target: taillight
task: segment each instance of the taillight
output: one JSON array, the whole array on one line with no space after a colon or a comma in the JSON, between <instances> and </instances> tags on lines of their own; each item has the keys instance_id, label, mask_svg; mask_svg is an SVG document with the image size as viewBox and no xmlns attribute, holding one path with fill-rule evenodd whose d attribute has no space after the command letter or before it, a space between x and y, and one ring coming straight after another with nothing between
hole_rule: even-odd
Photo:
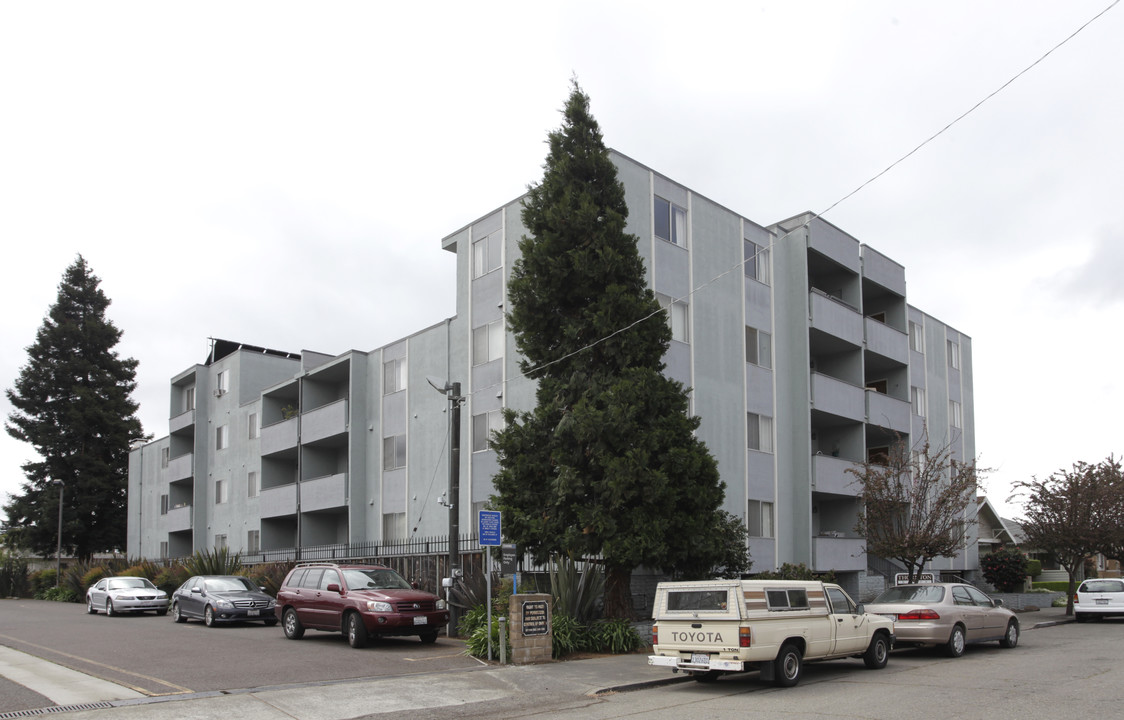
<instances>
[{"instance_id":1,"label":"taillight","mask_svg":"<svg viewBox=\"0 0 1124 720\"><path fill-rule=\"evenodd\" d=\"M898 615L898 620L937 620L941 618L938 613L930 609L923 609L914 611L906 613L902 613Z\"/></svg>"},{"instance_id":2,"label":"taillight","mask_svg":"<svg viewBox=\"0 0 1124 720\"><path fill-rule=\"evenodd\" d=\"M652 628L651 643L654 646L658 645L658 626L653 624Z\"/></svg>"},{"instance_id":3,"label":"taillight","mask_svg":"<svg viewBox=\"0 0 1124 720\"><path fill-rule=\"evenodd\" d=\"M746 648L750 647L751 635L751 629L748 627L739 627L739 647Z\"/></svg>"},{"instance_id":4,"label":"taillight","mask_svg":"<svg viewBox=\"0 0 1124 720\"><path fill-rule=\"evenodd\" d=\"M1073 603L1076 604L1079 602L1079 597L1075 592L1075 594L1073 598Z\"/></svg>"}]
</instances>

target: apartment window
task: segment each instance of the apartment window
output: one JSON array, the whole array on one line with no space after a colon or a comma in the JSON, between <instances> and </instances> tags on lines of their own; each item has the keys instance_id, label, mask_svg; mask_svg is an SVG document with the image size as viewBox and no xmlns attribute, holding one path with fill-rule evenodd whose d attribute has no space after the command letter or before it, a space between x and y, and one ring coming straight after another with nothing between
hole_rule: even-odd
<instances>
[{"instance_id":1,"label":"apartment window","mask_svg":"<svg viewBox=\"0 0 1124 720\"><path fill-rule=\"evenodd\" d=\"M498 230L482 238L478 239L472 244L473 260L473 278L477 278L501 267L502 232Z\"/></svg>"},{"instance_id":2,"label":"apartment window","mask_svg":"<svg viewBox=\"0 0 1124 720\"><path fill-rule=\"evenodd\" d=\"M388 360L384 364L384 394L387 395L398 392L406 388L406 374L407 364L404 358Z\"/></svg>"},{"instance_id":3,"label":"apartment window","mask_svg":"<svg viewBox=\"0 0 1124 720\"><path fill-rule=\"evenodd\" d=\"M229 429L227 425L223 425L216 428L216 450L223 450L229 446Z\"/></svg>"},{"instance_id":4,"label":"apartment window","mask_svg":"<svg viewBox=\"0 0 1124 720\"><path fill-rule=\"evenodd\" d=\"M384 437L383 444L383 470L392 470L405 467L407 453L406 434L400 434L394 436Z\"/></svg>"},{"instance_id":5,"label":"apartment window","mask_svg":"<svg viewBox=\"0 0 1124 720\"><path fill-rule=\"evenodd\" d=\"M250 471L247 475L247 497L258 497L260 493L260 485L258 472L254 471Z\"/></svg>"},{"instance_id":6,"label":"apartment window","mask_svg":"<svg viewBox=\"0 0 1124 720\"><path fill-rule=\"evenodd\" d=\"M472 339L473 351L473 365L480 365L503 357L504 338L503 321L497 320L473 329Z\"/></svg>"},{"instance_id":7,"label":"apartment window","mask_svg":"<svg viewBox=\"0 0 1124 720\"><path fill-rule=\"evenodd\" d=\"M190 411L195 409L195 395L196 389L194 385L185 388L184 394L184 412Z\"/></svg>"},{"instance_id":8,"label":"apartment window","mask_svg":"<svg viewBox=\"0 0 1124 720\"><path fill-rule=\"evenodd\" d=\"M961 403L955 401L949 401L949 409L950 423L953 428L962 428L962 408Z\"/></svg>"},{"instance_id":9,"label":"apartment window","mask_svg":"<svg viewBox=\"0 0 1124 720\"><path fill-rule=\"evenodd\" d=\"M228 481L219 479L215 483L215 501L216 505L228 502Z\"/></svg>"},{"instance_id":10,"label":"apartment window","mask_svg":"<svg viewBox=\"0 0 1124 720\"><path fill-rule=\"evenodd\" d=\"M746 362L766 368L771 368L771 334L746 326Z\"/></svg>"},{"instance_id":11,"label":"apartment window","mask_svg":"<svg viewBox=\"0 0 1124 720\"><path fill-rule=\"evenodd\" d=\"M169 552L168 541L161 541L159 544L159 550L160 558L163 559L167 558Z\"/></svg>"},{"instance_id":12,"label":"apartment window","mask_svg":"<svg viewBox=\"0 0 1124 720\"><path fill-rule=\"evenodd\" d=\"M247 530L246 551L252 553L260 552L260 530Z\"/></svg>"},{"instance_id":13,"label":"apartment window","mask_svg":"<svg viewBox=\"0 0 1124 720\"><path fill-rule=\"evenodd\" d=\"M773 449L773 421L771 417L747 412L747 431L748 449L771 453Z\"/></svg>"},{"instance_id":14,"label":"apartment window","mask_svg":"<svg viewBox=\"0 0 1124 720\"><path fill-rule=\"evenodd\" d=\"M170 448L165 447L161 449L161 455L160 464L161 468L166 468L169 466L170 458Z\"/></svg>"},{"instance_id":15,"label":"apartment window","mask_svg":"<svg viewBox=\"0 0 1124 720\"><path fill-rule=\"evenodd\" d=\"M667 310L672 334L672 339L684 343L689 342L689 303L674 300L666 295L656 295L657 302Z\"/></svg>"},{"instance_id":16,"label":"apartment window","mask_svg":"<svg viewBox=\"0 0 1124 720\"><path fill-rule=\"evenodd\" d=\"M951 368L956 369L960 369L960 347L958 343L948 340L947 345L948 363Z\"/></svg>"},{"instance_id":17,"label":"apartment window","mask_svg":"<svg viewBox=\"0 0 1124 720\"><path fill-rule=\"evenodd\" d=\"M163 493L160 497L160 515L166 515L168 511L169 507L169 495Z\"/></svg>"},{"instance_id":18,"label":"apartment window","mask_svg":"<svg viewBox=\"0 0 1124 720\"><path fill-rule=\"evenodd\" d=\"M661 197L654 196L654 226L655 236L671 243L685 247L687 236L686 210Z\"/></svg>"},{"instance_id":19,"label":"apartment window","mask_svg":"<svg viewBox=\"0 0 1124 720\"><path fill-rule=\"evenodd\" d=\"M908 326L910 347L915 352L924 353L924 341L922 327L919 323L910 321Z\"/></svg>"},{"instance_id":20,"label":"apartment window","mask_svg":"<svg viewBox=\"0 0 1124 720\"><path fill-rule=\"evenodd\" d=\"M221 549L227 547L227 534L215 534L214 549Z\"/></svg>"},{"instance_id":21,"label":"apartment window","mask_svg":"<svg viewBox=\"0 0 1124 720\"><path fill-rule=\"evenodd\" d=\"M770 249L765 246L758 245L751 240L743 240L744 270L745 275L767 285L771 283L770 260Z\"/></svg>"},{"instance_id":22,"label":"apartment window","mask_svg":"<svg viewBox=\"0 0 1124 720\"><path fill-rule=\"evenodd\" d=\"M398 513L389 513L383 514L383 542L407 538L406 528L406 512L400 512Z\"/></svg>"},{"instance_id":23,"label":"apartment window","mask_svg":"<svg viewBox=\"0 0 1124 720\"><path fill-rule=\"evenodd\" d=\"M911 402L913 414L923 417L927 417L927 411L926 394L925 389L913 386L911 388Z\"/></svg>"},{"instance_id":24,"label":"apartment window","mask_svg":"<svg viewBox=\"0 0 1124 720\"><path fill-rule=\"evenodd\" d=\"M218 396L224 394L229 391L229 370L222 370L217 374L216 385L216 395Z\"/></svg>"},{"instance_id":25,"label":"apartment window","mask_svg":"<svg viewBox=\"0 0 1124 720\"><path fill-rule=\"evenodd\" d=\"M500 410L495 410L475 415L472 418L472 452L478 452L488 450L488 443L492 432L502 430L503 426L502 414Z\"/></svg>"},{"instance_id":26,"label":"apartment window","mask_svg":"<svg viewBox=\"0 0 1124 720\"><path fill-rule=\"evenodd\" d=\"M260 428L261 428L259 416L257 413L250 413L248 421L248 439L255 439L260 437Z\"/></svg>"},{"instance_id":27,"label":"apartment window","mask_svg":"<svg viewBox=\"0 0 1124 720\"><path fill-rule=\"evenodd\" d=\"M747 534L751 537L760 537L769 538L774 537L773 508L774 503L749 499L747 517Z\"/></svg>"}]
</instances>

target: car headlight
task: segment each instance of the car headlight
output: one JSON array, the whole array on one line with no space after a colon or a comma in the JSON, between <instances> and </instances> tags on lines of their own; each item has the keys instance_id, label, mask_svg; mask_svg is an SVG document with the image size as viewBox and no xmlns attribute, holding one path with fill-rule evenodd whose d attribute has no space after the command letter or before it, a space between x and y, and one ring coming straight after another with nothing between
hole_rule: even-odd
<instances>
[{"instance_id":1,"label":"car headlight","mask_svg":"<svg viewBox=\"0 0 1124 720\"><path fill-rule=\"evenodd\" d=\"M223 599L216 599L216 605L220 607L225 609L229 609L233 607L233 605L230 601Z\"/></svg>"},{"instance_id":2,"label":"car headlight","mask_svg":"<svg viewBox=\"0 0 1124 720\"><path fill-rule=\"evenodd\" d=\"M367 608L368 612L392 612L393 609L390 603L379 601L367 601Z\"/></svg>"},{"instance_id":3,"label":"car headlight","mask_svg":"<svg viewBox=\"0 0 1124 720\"><path fill-rule=\"evenodd\" d=\"M435 606L437 610L446 610L446 601L443 599L437 599Z\"/></svg>"},{"instance_id":4,"label":"car headlight","mask_svg":"<svg viewBox=\"0 0 1124 720\"><path fill-rule=\"evenodd\" d=\"M134 600L137 598L133 595L118 595L113 597L115 600L119 600L128 601Z\"/></svg>"}]
</instances>

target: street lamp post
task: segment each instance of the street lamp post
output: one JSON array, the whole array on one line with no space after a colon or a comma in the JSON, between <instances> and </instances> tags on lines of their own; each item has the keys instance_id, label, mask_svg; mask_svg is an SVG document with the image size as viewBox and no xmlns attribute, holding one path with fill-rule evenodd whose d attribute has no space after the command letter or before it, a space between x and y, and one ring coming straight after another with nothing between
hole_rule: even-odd
<instances>
[{"instance_id":1,"label":"street lamp post","mask_svg":"<svg viewBox=\"0 0 1124 720\"><path fill-rule=\"evenodd\" d=\"M62 480L56 479L52 482L59 486L59 502L58 523L57 536L56 559L56 588L60 586L61 576L61 546L63 522L64 484Z\"/></svg>"}]
</instances>

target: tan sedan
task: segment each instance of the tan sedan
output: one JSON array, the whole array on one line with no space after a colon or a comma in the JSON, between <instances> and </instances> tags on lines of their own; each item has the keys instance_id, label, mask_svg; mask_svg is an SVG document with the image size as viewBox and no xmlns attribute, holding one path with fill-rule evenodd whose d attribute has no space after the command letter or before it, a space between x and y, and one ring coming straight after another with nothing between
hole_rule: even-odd
<instances>
[{"instance_id":1,"label":"tan sedan","mask_svg":"<svg viewBox=\"0 0 1124 720\"><path fill-rule=\"evenodd\" d=\"M962 655L967 644L992 641L998 641L1003 648L1014 648L1018 642L1020 629L1019 622L1015 614L971 585L954 583L928 583L911 585L899 585L888 589L865 607L866 612L883 615L895 622L895 648L905 645L940 646L951 658Z\"/></svg>"}]
</instances>

